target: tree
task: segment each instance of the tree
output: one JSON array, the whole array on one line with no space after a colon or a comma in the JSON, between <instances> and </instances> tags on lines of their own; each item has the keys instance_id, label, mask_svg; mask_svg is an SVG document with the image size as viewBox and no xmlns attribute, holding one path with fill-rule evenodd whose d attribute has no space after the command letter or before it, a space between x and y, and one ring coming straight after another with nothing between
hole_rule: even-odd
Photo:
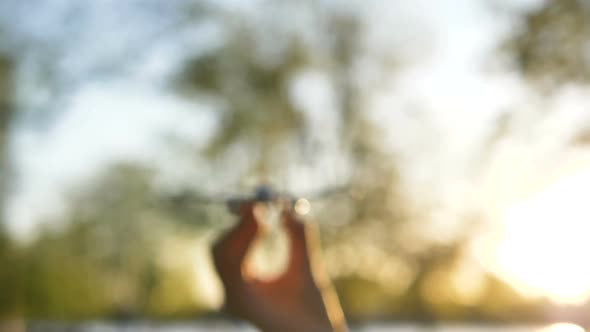
<instances>
[{"instance_id":1,"label":"tree","mask_svg":"<svg viewBox=\"0 0 590 332\"><path fill-rule=\"evenodd\" d=\"M1 207L3 206L8 165L7 156L7 150L9 130L9 123L13 116L14 106L13 99L13 63L11 58L5 55L0 54L0 221L3 215L3 211Z\"/></svg>"},{"instance_id":2,"label":"tree","mask_svg":"<svg viewBox=\"0 0 590 332\"><path fill-rule=\"evenodd\" d=\"M27 317L42 318L78 319L104 317L123 319L150 314L154 316L186 317L202 309L192 294L192 267L190 259L183 262L184 270L171 270L166 268L167 261L162 258L165 241L194 235L189 228L178 229L154 199L148 171L134 166L120 165L102 175L92 189L77 192L74 207L67 215L59 226L44 228L34 242L27 246L22 257L23 273L20 277L22 281L24 309ZM175 253L175 257L185 257L180 253Z\"/></svg>"},{"instance_id":3,"label":"tree","mask_svg":"<svg viewBox=\"0 0 590 332\"><path fill-rule=\"evenodd\" d=\"M19 251L7 232L4 222L4 209L6 194L8 187L8 174L10 171L8 156L8 148L9 126L15 109L14 104L14 91L13 87L14 77L14 64L11 58L6 55L0 54L0 319L6 315L15 315L19 309L21 290L19 281L21 276L20 271Z\"/></svg>"},{"instance_id":4,"label":"tree","mask_svg":"<svg viewBox=\"0 0 590 332\"><path fill-rule=\"evenodd\" d=\"M590 78L590 59L587 45L590 37L590 6L586 0L564 0L562 1L549 1L543 6L525 16L522 30L515 35L509 42L510 50L514 52L517 66L525 76L541 82L549 87L572 81L579 82L588 82Z\"/></svg>"}]
</instances>

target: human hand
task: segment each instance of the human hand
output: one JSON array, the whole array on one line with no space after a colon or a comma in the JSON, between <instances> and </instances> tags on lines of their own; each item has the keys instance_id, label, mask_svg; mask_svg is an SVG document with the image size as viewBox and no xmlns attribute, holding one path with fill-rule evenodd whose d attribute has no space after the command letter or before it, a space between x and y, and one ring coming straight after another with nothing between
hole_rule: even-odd
<instances>
[{"instance_id":1,"label":"human hand","mask_svg":"<svg viewBox=\"0 0 590 332\"><path fill-rule=\"evenodd\" d=\"M317 230L301 222L291 207L284 208L282 215L282 223L287 231L291 249L289 261L285 272L272 280L263 280L257 277L248 269L247 254L252 244L262 231L258 216L262 205L253 201L243 203L240 209L240 220L237 225L223 235L213 248L214 263L225 289L226 295L226 309L231 313L251 322L266 332L289 332L302 331L306 332L347 331L346 325L337 297L320 265L312 259L310 249L319 242Z\"/></svg>"}]
</instances>

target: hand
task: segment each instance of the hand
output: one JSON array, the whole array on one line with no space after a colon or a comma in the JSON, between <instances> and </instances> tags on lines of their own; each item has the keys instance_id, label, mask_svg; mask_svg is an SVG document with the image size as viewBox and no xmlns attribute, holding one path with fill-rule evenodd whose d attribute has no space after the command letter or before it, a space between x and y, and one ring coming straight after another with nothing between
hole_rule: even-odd
<instances>
[{"instance_id":1,"label":"hand","mask_svg":"<svg viewBox=\"0 0 590 332\"><path fill-rule=\"evenodd\" d=\"M248 202L241 205L239 223L224 235L214 246L213 251L214 263L225 289L226 295L226 309L231 313L251 322L266 332L308 332L347 331L346 324L336 295L324 271L319 271L320 267L310 258L310 245L318 244L317 233L310 226L301 222L290 207L283 209L282 222L288 233L291 248L289 262L284 273L273 280L260 280L247 269L246 255L251 245L260 233L260 224L256 215L256 210L263 207L254 202Z\"/></svg>"}]
</instances>

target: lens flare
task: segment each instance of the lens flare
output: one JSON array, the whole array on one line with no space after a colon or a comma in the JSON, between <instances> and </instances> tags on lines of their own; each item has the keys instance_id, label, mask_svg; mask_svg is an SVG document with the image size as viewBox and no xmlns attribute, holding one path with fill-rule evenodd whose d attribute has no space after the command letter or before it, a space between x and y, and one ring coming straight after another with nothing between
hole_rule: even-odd
<instances>
[{"instance_id":1,"label":"lens flare","mask_svg":"<svg viewBox=\"0 0 590 332\"><path fill-rule=\"evenodd\" d=\"M311 209L311 205L309 201L305 198L301 198L296 201L294 208L296 213L300 215L305 215L309 213Z\"/></svg>"}]
</instances>

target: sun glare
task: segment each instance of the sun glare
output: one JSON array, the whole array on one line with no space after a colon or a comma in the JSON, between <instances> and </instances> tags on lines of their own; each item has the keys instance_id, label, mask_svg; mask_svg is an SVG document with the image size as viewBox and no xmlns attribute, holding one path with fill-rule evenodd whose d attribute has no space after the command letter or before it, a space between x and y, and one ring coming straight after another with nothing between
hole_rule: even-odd
<instances>
[{"instance_id":1,"label":"sun glare","mask_svg":"<svg viewBox=\"0 0 590 332\"><path fill-rule=\"evenodd\" d=\"M503 240L499 246L496 259L502 276L519 289L530 295L546 296L557 302L567 304L580 304L590 298L590 267L588 263L590 224L590 206L587 201L590 196L590 170L561 180L509 210L505 217L505 231Z\"/></svg>"},{"instance_id":2,"label":"sun glare","mask_svg":"<svg viewBox=\"0 0 590 332\"><path fill-rule=\"evenodd\" d=\"M585 332L585 330L581 327L577 325L573 324L565 323L559 323L550 326L541 330L540 332Z\"/></svg>"}]
</instances>

